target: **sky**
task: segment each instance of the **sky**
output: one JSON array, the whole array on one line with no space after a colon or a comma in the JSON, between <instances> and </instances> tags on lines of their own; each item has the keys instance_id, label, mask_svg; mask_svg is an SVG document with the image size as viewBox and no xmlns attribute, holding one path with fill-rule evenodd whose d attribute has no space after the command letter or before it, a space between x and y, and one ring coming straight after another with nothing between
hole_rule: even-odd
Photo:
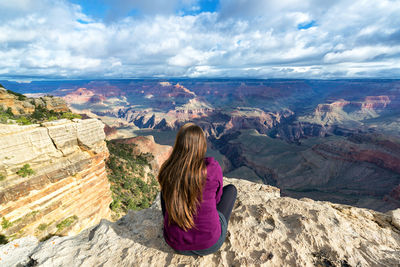
<instances>
[{"instance_id":1,"label":"sky","mask_svg":"<svg viewBox=\"0 0 400 267\"><path fill-rule=\"evenodd\" d=\"M343 78L400 78L400 0L216 0L129 0L82 0L0 0L0 79L28 80L45 79L165 78L179 77L196 78L241 77L258 78L312 78L320 79Z\"/></svg>"}]
</instances>

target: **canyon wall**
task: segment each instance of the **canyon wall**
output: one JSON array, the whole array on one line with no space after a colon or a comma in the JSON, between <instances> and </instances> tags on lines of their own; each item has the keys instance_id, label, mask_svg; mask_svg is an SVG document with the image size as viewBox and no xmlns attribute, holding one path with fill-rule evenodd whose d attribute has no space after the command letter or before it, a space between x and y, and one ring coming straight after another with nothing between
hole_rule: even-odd
<instances>
[{"instance_id":1,"label":"canyon wall","mask_svg":"<svg viewBox=\"0 0 400 267\"><path fill-rule=\"evenodd\" d=\"M152 173L156 178L162 165L168 158L172 151L172 147L167 145L161 145L155 142L154 137L150 135L146 136L138 136L130 138L122 139L116 139L115 142L125 144L135 144L136 146L134 150L133 149L133 154L138 155L143 153L144 154L148 153L152 154L154 158L149 162L152 168Z\"/></svg>"},{"instance_id":2,"label":"canyon wall","mask_svg":"<svg viewBox=\"0 0 400 267\"><path fill-rule=\"evenodd\" d=\"M105 169L105 160L109 154L105 141L104 124L95 119L80 120L76 118L72 121L66 119L25 126L0 124L0 131L0 194L0 202L1 234L11 240L20 236L31 235L41 238L54 234L63 235L75 234L86 228L97 224L101 219L110 217L109 203L112 201L110 187Z\"/></svg>"}]
</instances>

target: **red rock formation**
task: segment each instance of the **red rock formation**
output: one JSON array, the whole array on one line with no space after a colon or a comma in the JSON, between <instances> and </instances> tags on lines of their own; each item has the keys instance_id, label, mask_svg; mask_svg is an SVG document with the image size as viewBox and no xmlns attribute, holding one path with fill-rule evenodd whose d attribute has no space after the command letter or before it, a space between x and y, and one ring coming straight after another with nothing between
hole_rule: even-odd
<instances>
[{"instance_id":1,"label":"red rock formation","mask_svg":"<svg viewBox=\"0 0 400 267\"><path fill-rule=\"evenodd\" d=\"M87 89L85 88L80 88L75 91L70 93L63 97L66 102L72 104L81 104L89 102L92 97L95 96L95 92Z\"/></svg>"},{"instance_id":2,"label":"red rock formation","mask_svg":"<svg viewBox=\"0 0 400 267\"><path fill-rule=\"evenodd\" d=\"M270 129L280 123L282 118L286 118L293 114L291 111L286 111L275 113L269 112L265 112L259 109L254 109L246 108L248 109L238 108L229 114L230 120L226 123L225 127L226 131L238 131L244 129L256 129L260 133L266 133Z\"/></svg>"},{"instance_id":3,"label":"red rock formation","mask_svg":"<svg viewBox=\"0 0 400 267\"><path fill-rule=\"evenodd\" d=\"M105 133L107 138L113 139L111 138L116 135L118 132L117 128L115 127L110 127L109 125L105 125L104 130Z\"/></svg>"},{"instance_id":4,"label":"red rock formation","mask_svg":"<svg viewBox=\"0 0 400 267\"><path fill-rule=\"evenodd\" d=\"M362 161L371 163L376 165L382 168L388 169L392 171L400 174L400 158L397 157L386 153L374 150L358 150L354 149L356 150L351 151L346 158L357 161Z\"/></svg>"},{"instance_id":5,"label":"red rock formation","mask_svg":"<svg viewBox=\"0 0 400 267\"><path fill-rule=\"evenodd\" d=\"M394 155L390 153L376 149L362 149L356 146L350 146L346 144L343 143L334 145L324 144L320 144L316 145L312 148L314 152L326 158L330 158L340 160L359 162L366 162L371 163L377 166L382 168L387 169L400 174L400 159L399 155Z\"/></svg>"},{"instance_id":6,"label":"red rock formation","mask_svg":"<svg viewBox=\"0 0 400 267\"><path fill-rule=\"evenodd\" d=\"M195 96L195 93L186 88L178 83L175 85L175 89L176 88L182 89L185 93L191 94Z\"/></svg>"},{"instance_id":7,"label":"red rock formation","mask_svg":"<svg viewBox=\"0 0 400 267\"><path fill-rule=\"evenodd\" d=\"M362 104L361 102L353 102L342 99L330 103L318 104L318 105L315 111L317 113L324 113L335 112L335 110L340 110L345 107L347 106L351 106L357 108L361 108Z\"/></svg>"},{"instance_id":8,"label":"red rock formation","mask_svg":"<svg viewBox=\"0 0 400 267\"><path fill-rule=\"evenodd\" d=\"M362 104L362 108L369 109L382 109L387 107L387 105L391 103L390 97L386 95L382 95L380 96L367 96Z\"/></svg>"}]
</instances>

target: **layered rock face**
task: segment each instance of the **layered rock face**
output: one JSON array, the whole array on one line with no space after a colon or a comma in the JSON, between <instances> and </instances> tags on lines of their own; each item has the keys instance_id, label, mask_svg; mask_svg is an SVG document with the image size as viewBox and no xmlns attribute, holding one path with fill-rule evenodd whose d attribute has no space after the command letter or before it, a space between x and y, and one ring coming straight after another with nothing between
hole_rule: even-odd
<instances>
[{"instance_id":1,"label":"layered rock face","mask_svg":"<svg viewBox=\"0 0 400 267\"><path fill-rule=\"evenodd\" d=\"M206 117L210 115L214 112L213 108L201 101L194 99L190 99L187 104L177 108L172 109L167 112L161 112L151 108L138 110L134 108L123 108L113 112L96 112L100 115L109 115L123 119L128 122L132 123L136 126L140 128L169 129L176 129L185 122Z\"/></svg>"},{"instance_id":2,"label":"layered rock face","mask_svg":"<svg viewBox=\"0 0 400 267\"><path fill-rule=\"evenodd\" d=\"M110 214L109 205L112 200L110 188L105 169L105 160L108 156L108 151L105 143L104 124L94 118L85 120L62 120L27 126L5 125L0 125L0 172L4 178L0 183L0 215L3 221L1 233L11 239L17 237L27 235L34 235L41 238L51 234L75 234L86 228L96 224L103 218L109 218ZM28 176L21 172L23 168L32 170Z\"/></svg>"},{"instance_id":3,"label":"layered rock face","mask_svg":"<svg viewBox=\"0 0 400 267\"><path fill-rule=\"evenodd\" d=\"M6 265L25 264L44 266L200 266L397 266L400 261L400 209L385 214L366 209L304 199L298 200L280 196L278 188L225 177L224 184L233 183L238 189L238 197L228 227L228 233L225 242L219 251L214 254L202 257L181 256L176 254L164 241L162 231L162 217L158 199L150 209L129 213L114 224L104 219L97 226L86 230L74 237L55 237L45 242L39 243L31 237L16 240L0 247L1 262Z\"/></svg>"},{"instance_id":4,"label":"layered rock face","mask_svg":"<svg viewBox=\"0 0 400 267\"><path fill-rule=\"evenodd\" d=\"M387 109L392 110L396 110L398 107L396 96L381 95L377 96L366 96L363 101L347 101L342 98L331 103L326 103L318 104L314 113L310 116L301 117L300 120L311 122L323 125L345 124L349 122L358 126L362 124L362 120L379 117L379 114Z\"/></svg>"},{"instance_id":5,"label":"layered rock face","mask_svg":"<svg viewBox=\"0 0 400 267\"><path fill-rule=\"evenodd\" d=\"M47 96L39 98L28 98L21 95L20 96L7 92L8 91L0 86L0 107L4 109L11 108L11 110L14 115L29 114L33 113L35 110L35 106L42 106L48 110L52 110L56 112L68 112L69 109L66 103L62 98L54 97L49 97Z\"/></svg>"}]
</instances>

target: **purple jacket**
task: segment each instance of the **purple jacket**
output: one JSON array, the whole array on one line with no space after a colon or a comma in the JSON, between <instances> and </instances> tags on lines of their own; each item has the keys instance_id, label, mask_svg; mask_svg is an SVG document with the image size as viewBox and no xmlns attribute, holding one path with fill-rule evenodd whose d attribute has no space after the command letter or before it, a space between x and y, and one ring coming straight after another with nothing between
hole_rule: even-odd
<instances>
[{"instance_id":1,"label":"purple jacket","mask_svg":"<svg viewBox=\"0 0 400 267\"><path fill-rule=\"evenodd\" d=\"M207 167L207 177L205 185L203 188L203 199L194 218L195 227L186 232L173 222L168 226L168 212L165 213L164 222L164 237L166 242L173 248L177 250L199 250L206 249L214 245L221 235L221 227L219 219L219 215L216 208L217 203L219 203L222 194L223 180L222 170L218 162L211 157L205 158L205 160Z\"/></svg>"}]
</instances>

